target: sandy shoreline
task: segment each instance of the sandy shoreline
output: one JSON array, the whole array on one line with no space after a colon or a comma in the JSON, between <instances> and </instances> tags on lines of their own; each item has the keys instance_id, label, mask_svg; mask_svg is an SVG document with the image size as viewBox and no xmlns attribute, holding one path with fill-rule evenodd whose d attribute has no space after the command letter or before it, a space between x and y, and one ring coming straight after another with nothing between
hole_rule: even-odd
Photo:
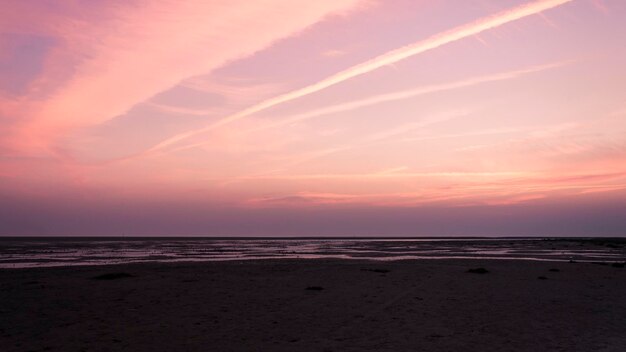
<instances>
[{"instance_id":1,"label":"sandy shoreline","mask_svg":"<svg viewBox=\"0 0 626 352\"><path fill-rule=\"evenodd\" d=\"M382 262L327 260L266 260L240 262L160 263L0 270L0 350L6 351L333 351L626 351L626 268L586 263L557 263L504 260L429 260ZM104 280L93 279L97 275L124 272L133 276ZM487 274L467 273L468 268L487 267Z\"/></svg>"}]
</instances>

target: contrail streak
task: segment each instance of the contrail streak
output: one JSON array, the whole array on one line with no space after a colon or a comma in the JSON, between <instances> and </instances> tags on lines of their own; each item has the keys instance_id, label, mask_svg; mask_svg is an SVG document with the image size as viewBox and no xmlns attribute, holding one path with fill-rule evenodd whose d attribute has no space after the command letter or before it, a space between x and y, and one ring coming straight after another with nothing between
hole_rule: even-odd
<instances>
[{"instance_id":1,"label":"contrail streak","mask_svg":"<svg viewBox=\"0 0 626 352\"><path fill-rule=\"evenodd\" d=\"M151 148L148 152L159 150L177 142L193 136L233 122L263 110L322 90L352 78L368 73L377 69L458 40L478 34L482 32L528 16L540 13L544 11L567 3L574 0L537 0L478 20L435 35L423 40L391 51L337 73L318 82L302 88L268 99L218 121L204 128L180 134L166 140Z\"/></svg>"},{"instance_id":2,"label":"contrail streak","mask_svg":"<svg viewBox=\"0 0 626 352\"><path fill-rule=\"evenodd\" d=\"M572 60L534 66L523 69L470 78L463 80L452 82L427 86L406 90L381 94L363 99L352 101L321 108L291 116L287 118L251 129L250 132L256 132L268 129L276 128L326 115L334 114L358 109L382 103L406 99L427 94L468 87L484 83L513 79L527 74L560 67L573 61ZM171 151L178 151L192 148L208 144L207 140L200 142L184 145L171 149ZM433 121L423 121L422 124L429 125Z\"/></svg>"},{"instance_id":3,"label":"contrail streak","mask_svg":"<svg viewBox=\"0 0 626 352\"><path fill-rule=\"evenodd\" d=\"M310 111L292 116L286 119L258 128L259 129L278 127L324 115L353 110L386 102L401 100L426 94L472 86L483 83L505 80L516 78L525 74L537 72L553 68L560 67L568 62L562 62L554 63L543 65L535 66L525 69L471 78L465 80L422 87L414 89L396 92L382 94L364 99L335 105Z\"/></svg>"}]
</instances>

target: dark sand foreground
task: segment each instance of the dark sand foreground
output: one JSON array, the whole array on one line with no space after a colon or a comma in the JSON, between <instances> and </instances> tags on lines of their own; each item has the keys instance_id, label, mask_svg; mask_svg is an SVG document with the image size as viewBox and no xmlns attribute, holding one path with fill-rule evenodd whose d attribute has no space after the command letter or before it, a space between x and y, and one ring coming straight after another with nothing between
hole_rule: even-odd
<instances>
[{"instance_id":1,"label":"dark sand foreground","mask_svg":"<svg viewBox=\"0 0 626 352\"><path fill-rule=\"evenodd\" d=\"M156 264L0 270L0 351L422 351L626 351L626 268L586 263L556 263L523 261L453 260L378 262L315 260L263 261ZM108 273L128 273L133 277L107 277L99 280L92 277ZM468 273L468 268L487 267L488 274Z\"/></svg>"}]
</instances>

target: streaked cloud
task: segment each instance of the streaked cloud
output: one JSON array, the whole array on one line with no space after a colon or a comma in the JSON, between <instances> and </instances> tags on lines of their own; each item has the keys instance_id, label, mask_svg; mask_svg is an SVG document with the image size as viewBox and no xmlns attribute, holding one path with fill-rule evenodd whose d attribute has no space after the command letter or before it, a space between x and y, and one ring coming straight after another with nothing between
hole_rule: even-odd
<instances>
[{"instance_id":1,"label":"streaked cloud","mask_svg":"<svg viewBox=\"0 0 626 352\"><path fill-rule=\"evenodd\" d=\"M239 112L222 119L202 129L177 135L158 144L151 150L157 150L200 133L210 130L246 117L263 110L319 91L347 80L370 72L380 68L400 61L452 42L476 35L482 32L531 15L537 14L572 1L573 0L539 0L501 12L496 14L433 36L421 41L391 51L367 61L344 70L313 84L275 97L261 102Z\"/></svg>"},{"instance_id":2,"label":"streaked cloud","mask_svg":"<svg viewBox=\"0 0 626 352\"><path fill-rule=\"evenodd\" d=\"M473 86L479 84L517 78L525 74L537 72L561 66L566 62L556 63L536 66L525 69L518 70L479 77L475 77L459 81L422 87L396 92L386 93L355 101L340 104L315 110L289 117L268 126L270 128L279 127L288 124L299 122L321 116L358 109L378 104L396 101L433 93Z\"/></svg>"},{"instance_id":3,"label":"streaked cloud","mask_svg":"<svg viewBox=\"0 0 626 352\"><path fill-rule=\"evenodd\" d=\"M193 233L225 235L263 229L267 235L288 225L297 234L345 234L411 232L430 222L435 235L445 226L458 235L495 234L532 234L549 221L560 235L602 229L602 234L624 233L626 223L619 211L626 202L626 65L626 7L614 1L587 0L373 1L368 0L308 1L287 0L241 1L160 0L108 1L6 1L0 9L0 155L0 219L0 234L27 230L117 233L141 222L146 234L165 233L194 221Z\"/></svg>"},{"instance_id":4,"label":"streaked cloud","mask_svg":"<svg viewBox=\"0 0 626 352\"><path fill-rule=\"evenodd\" d=\"M163 0L111 5L105 2L89 7L90 11L83 11L78 4L62 13L47 18L47 7L33 2L18 5L40 21L39 27L55 29L46 33L59 39L60 45L49 54L47 68L38 81L55 81L44 99L36 102L37 108L31 114L22 116L25 125L21 128L21 147L28 149L47 149L50 142L77 127L101 123L126 112L134 105L145 101L157 93L172 87L191 76L208 73L232 60L247 56L271 45L278 40L295 34L332 14L340 14L352 9L358 4L358 0L320 1L304 3L281 0L251 3L244 1L237 2L175 1ZM62 76L57 78L57 67L69 64ZM15 17L11 13L3 12L4 18ZM57 21L64 24L57 27Z\"/></svg>"}]
</instances>

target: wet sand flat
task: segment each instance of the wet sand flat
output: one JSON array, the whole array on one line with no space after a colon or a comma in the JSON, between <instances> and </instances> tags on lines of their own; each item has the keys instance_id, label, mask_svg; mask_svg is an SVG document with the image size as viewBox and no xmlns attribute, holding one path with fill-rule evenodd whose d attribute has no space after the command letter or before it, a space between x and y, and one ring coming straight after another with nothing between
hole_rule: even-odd
<instances>
[{"instance_id":1,"label":"wet sand flat","mask_svg":"<svg viewBox=\"0 0 626 352\"><path fill-rule=\"evenodd\" d=\"M0 351L428 351L626 351L626 268L588 263L558 263L510 260L421 260L384 262L318 259L314 260L273 260L185 263L159 263L0 270Z\"/></svg>"},{"instance_id":2,"label":"wet sand flat","mask_svg":"<svg viewBox=\"0 0 626 352\"><path fill-rule=\"evenodd\" d=\"M155 262L207 261L277 259L341 259L374 260L465 259L514 259L525 260L594 262L592 261L623 262L626 258L626 238L425 238L196 238L192 237L172 238L148 238L142 237L128 238L58 237L20 238L0 237L0 269L37 267L96 265L104 265Z\"/></svg>"}]
</instances>

